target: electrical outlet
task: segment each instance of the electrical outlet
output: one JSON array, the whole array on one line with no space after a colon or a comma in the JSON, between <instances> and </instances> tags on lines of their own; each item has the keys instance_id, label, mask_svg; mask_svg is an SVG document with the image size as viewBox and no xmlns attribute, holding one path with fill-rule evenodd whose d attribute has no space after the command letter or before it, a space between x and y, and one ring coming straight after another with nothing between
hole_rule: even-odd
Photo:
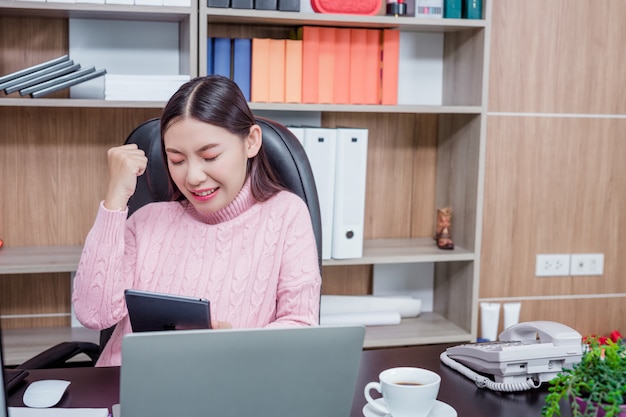
<instances>
[{"instance_id":1,"label":"electrical outlet","mask_svg":"<svg viewBox=\"0 0 626 417\"><path fill-rule=\"evenodd\" d=\"M604 254L600 253L593 254L571 254L571 262L570 271L572 276L598 276L603 275Z\"/></svg>"},{"instance_id":2,"label":"electrical outlet","mask_svg":"<svg viewBox=\"0 0 626 417\"><path fill-rule=\"evenodd\" d=\"M536 257L536 277L557 276L570 276L570 254L538 254Z\"/></svg>"}]
</instances>

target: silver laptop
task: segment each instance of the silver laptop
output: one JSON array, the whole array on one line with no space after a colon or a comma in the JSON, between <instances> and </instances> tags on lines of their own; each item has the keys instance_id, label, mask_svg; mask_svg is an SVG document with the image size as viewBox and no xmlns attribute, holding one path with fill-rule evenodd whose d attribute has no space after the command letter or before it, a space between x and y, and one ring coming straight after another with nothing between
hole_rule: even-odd
<instances>
[{"instance_id":1,"label":"silver laptop","mask_svg":"<svg viewBox=\"0 0 626 417\"><path fill-rule=\"evenodd\" d=\"M324 326L297 328L229 330L186 330L174 332L150 332L129 334L123 338L120 392L121 417L170 417L174 416L197 417L348 417L351 411L362 350L365 328L361 326Z\"/></svg>"}]
</instances>

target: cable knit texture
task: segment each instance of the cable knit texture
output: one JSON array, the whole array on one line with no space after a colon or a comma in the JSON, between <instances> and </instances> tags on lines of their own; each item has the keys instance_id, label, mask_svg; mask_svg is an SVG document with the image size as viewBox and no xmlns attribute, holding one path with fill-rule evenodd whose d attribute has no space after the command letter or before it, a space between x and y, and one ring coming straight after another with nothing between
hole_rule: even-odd
<instances>
[{"instance_id":1,"label":"cable knit texture","mask_svg":"<svg viewBox=\"0 0 626 417\"><path fill-rule=\"evenodd\" d=\"M86 327L100 330L116 325L115 331L103 351L97 366L121 365L121 339L131 329L124 298L124 290L128 288L206 298L210 300L212 319L231 323L236 328L314 325L318 323L321 280L315 240L307 207L299 197L289 192L281 192L262 204L254 200L247 182L233 202L217 212L204 216L197 212L191 204L176 202L151 203L138 210L127 220L127 211L109 211L101 204L94 224L87 237L74 282L73 300L76 316Z\"/></svg>"}]
</instances>

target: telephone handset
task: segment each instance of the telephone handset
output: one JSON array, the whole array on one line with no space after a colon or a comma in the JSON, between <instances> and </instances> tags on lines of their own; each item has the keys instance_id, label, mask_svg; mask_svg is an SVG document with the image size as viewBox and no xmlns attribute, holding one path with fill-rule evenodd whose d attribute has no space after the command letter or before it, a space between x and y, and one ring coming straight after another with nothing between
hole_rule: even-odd
<instances>
[{"instance_id":1,"label":"telephone handset","mask_svg":"<svg viewBox=\"0 0 626 417\"><path fill-rule=\"evenodd\" d=\"M504 330L499 336L497 342L484 342L464 344L448 348L440 357L442 362L471 379L479 386L498 391L520 391L535 388L555 377L562 369L570 368L581 360L583 348L581 335L573 329L563 324L549 321L534 321L516 324ZM493 375L494 380L481 374Z\"/></svg>"}]
</instances>

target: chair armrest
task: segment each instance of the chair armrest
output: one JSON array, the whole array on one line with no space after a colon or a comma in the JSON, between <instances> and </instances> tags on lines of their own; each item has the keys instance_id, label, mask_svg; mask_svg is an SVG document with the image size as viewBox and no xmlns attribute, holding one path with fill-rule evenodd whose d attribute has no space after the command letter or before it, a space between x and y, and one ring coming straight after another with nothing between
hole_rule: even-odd
<instances>
[{"instance_id":1,"label":"chair armrest","mask_svg":"<svg viewBox=\"0 0 626 417\"><path fill-rule=\"evenodd\" d=\"M85 354L90 358L91 366L94 366L100 354L100 347L96 344L89 342L62 342L38 354L32 358L15 367L18 369L42 369L63 367L68 360L80 354Z\"/></svg>"}]
</instances>

